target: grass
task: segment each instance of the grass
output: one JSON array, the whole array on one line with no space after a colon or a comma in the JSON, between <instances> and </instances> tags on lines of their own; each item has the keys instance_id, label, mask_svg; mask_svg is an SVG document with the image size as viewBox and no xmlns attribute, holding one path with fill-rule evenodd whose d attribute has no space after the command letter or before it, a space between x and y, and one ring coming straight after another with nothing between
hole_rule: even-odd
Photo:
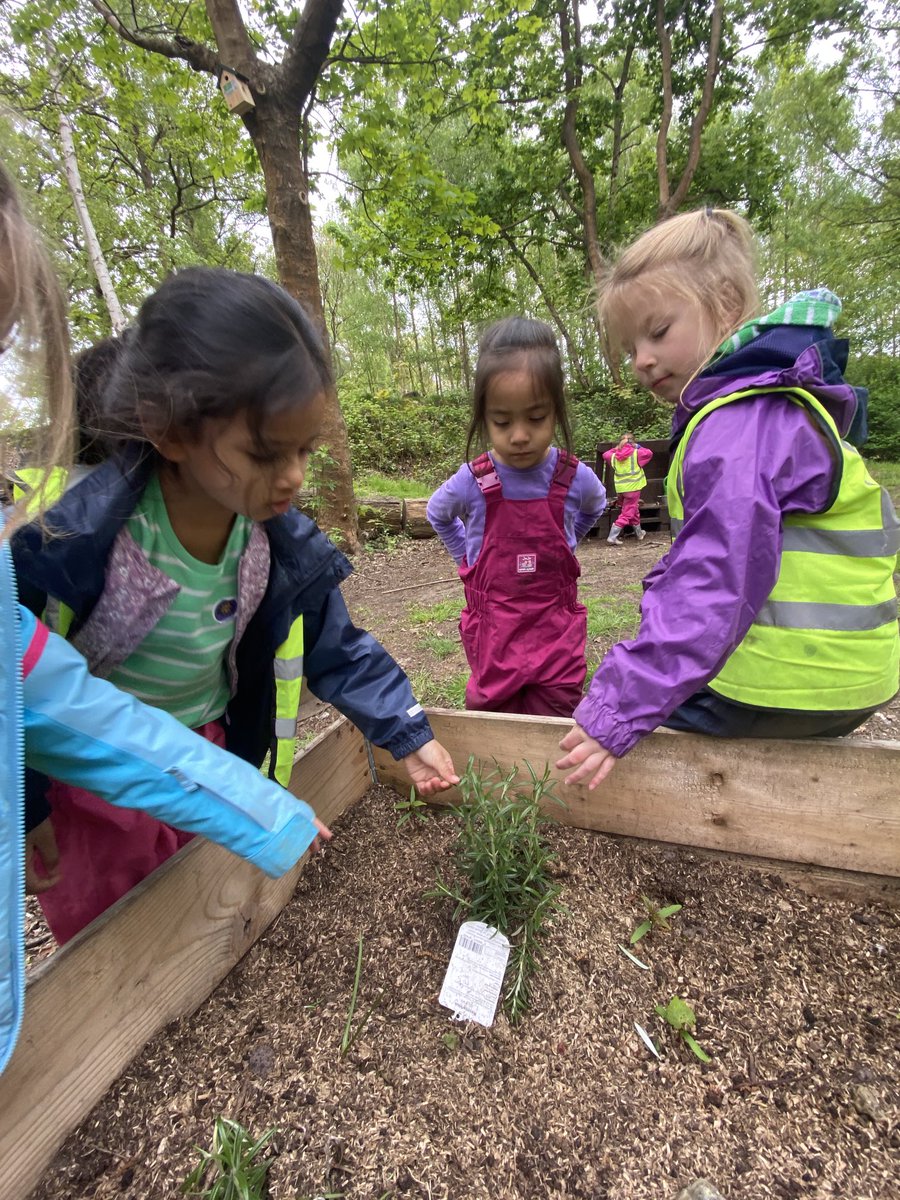
<instances>
[{"instance_id":1,"label":"grass","mask_svg":"<svg viewBox=\"0 0 900 1200\"><path fill-rule=\"evenodd\" d=\"M634 600L608 596L583 598L588 611L587 628L588 640L603 639L619 640L628 637L632 637L636 631L639 619L637 604Z\"/></svg>"},{"instance_id":2,"label":"grass","mask_svg":"<svg viewBox=\"0 0 900 1200\"><path fill-rule=\"evenodd\" d=\"M187 1177L180 1191L188 1195L201 1197L205 1200L262 1200L267 1193L266 1178L273 1159L258 1160L260 1154L277 1132L274 1128L267 1130L260 1138L253 1140L252 1135L237 1122L223 1117L217 1117L215 1124L211 1151L196 1147L201 1160Z\"/></svg>"},{"instance_id":3,"label":"grass","mask_svg":"<svg viewBox=\"0 0 900 1200\"><path fill-rule=\"evenodd\" d=\"M454 597L428 606L422 607L411 606L408 611L410 620L415 624L426 624L437 623L450 620L458 620L464 604L464 599L460 597Z\"/></svg>"},{"instance_id":4,"label":"grass","mask_svg":"<svg viewBox=\"0 0 900 1200\"><path fill-rule=\"evenodd\" d=\"M435 679L429 670L422 670L410 674L413 692L419 703L426 707L461 709L465 708L465 689L471 672L467 669L445 680Z\"/></svg>"},{"instance_id":5,"label":"grass","mask_svg":"<svg viewBox=\"0 0 900 1200\"><path fill-rule=\"evenodd\" d=\"M464 804L453 810L460 827L454 847L455 879L448 883L439 877L429 897L453 899L455 906L454 918L484 922L505 935L512 944L504 991L504 1004L512 1024L518 1021L529 1007L532 978L548 924L564 909L559 900L560 886L551 875L555 857L541 837L539 827L551 819L541 810L548 799L558 803L548 764L540 777L526 761L529 780L520 781L516 765L505 773L499 768L484 774L476 770L471 758L459 785Z\"/></svg>"},{"instance_id":6,"label":"grass","mask_svg":"<svg viewBox=\"0 0 900 1200\"><path fill-rule=\"evenodd\" d=\"M358 498L364 498L370 496L382 496L390 498L411 499L429 498L435 489L431 486L407 479L399 479L374 472L360 475L354 481L354 489Z\"/></svg>"},{"instance_id":7,"label":"grass","mask_svg":"<svg viewBox=\"0 0 900 1200\"><path fill-rule=\"evenodd\" d=\"M445 637L441 634L426 634L420 641L420 646L426 650L430 650L436 659L449 659L451 654L454 654L459 642L457 637Z\"/></svg>"},{"instance_id":8,"label":"grass","mask_svg":"<svg viewBox=\"0 0 900 1200\"><path fill-rule=\"evenodd\" d=\"M900 463L894 462L873 462L867 460L866 464L870 473L890 494L896 507L900 507Z\"/></svg>"}]
</instances>

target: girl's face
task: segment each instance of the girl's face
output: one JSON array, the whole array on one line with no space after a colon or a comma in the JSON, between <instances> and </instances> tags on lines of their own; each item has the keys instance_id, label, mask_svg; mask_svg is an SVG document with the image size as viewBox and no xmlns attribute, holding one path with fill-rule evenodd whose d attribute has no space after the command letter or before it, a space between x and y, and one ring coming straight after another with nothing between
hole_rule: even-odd
<instances>
[{"instance_id":1,"label":"girl's face","mask_svg":"<svg viewBox=\"0 0 900 1200\"><path fill-rule=\"evenodd\" d=\"M200 438L192 441L172 432L159 441L158 448L164 457L177 465L177 477L181 491L207 514L218 512L229 520L237 513L261 522L289 511L294 494L302 487L310 455L321 432L325 408L325 395L321 393L312 400L265 419L260 430L264 444L262 450L248 424L245 411L231 418L211 419L205 422Z\"/></svg>"},{"instance_id":2,"label":"girl's face","mask_svg":"<svg viewBox=\"0 0 900 1200\"><path fill-rule=\"evenodd\" d=\"M545 459L552 442L557 421L552 397L537 392L531 372L524 368L502 371L492 376L486 386L485 403L485 425L494 456L501 464L525 469L536 466Z\"/></svg>"},{"instance_id":3,"label":"girl's face","mask_svg":"<svg viewBox=\"0 0 900 1200\"><path fill-rule=\"evenodd\" d=\"M685 387L712 355L724 335L715 328L709 315L697 299L687 298L667 287L664 280L655 281L650 274L635 281L628 299L625 326L628 335L623 339L639 382L659 398L673 404L678 404Z\"/></svg>"}]
</instances>

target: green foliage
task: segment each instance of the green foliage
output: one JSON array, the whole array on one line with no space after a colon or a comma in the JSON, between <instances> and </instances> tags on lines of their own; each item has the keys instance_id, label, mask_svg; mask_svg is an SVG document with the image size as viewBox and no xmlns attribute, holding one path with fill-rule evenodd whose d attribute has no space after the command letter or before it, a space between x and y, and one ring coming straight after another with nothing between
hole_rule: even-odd
<instances>
[{"instance_id":1,"label":"green foliage","mask_svg":"<svg viewBox=\"0 0 900 1200\"><path fill-rule=\"evenodd\" d=\"M529 782L520 781L516 765L504 774L500 767L485 775L477 771L471 758L459 785L464 804L453 810L460 827L454 847L455 880L447 882L440 878L430 896L454 900L454 917L482 921L509 937L511 950L504 992L504 1005L512 1023L518 1022L530 1004L532 979L548 924L563 910L559 900L560 887L551 876L554 857L541 836L540 826L550 819L542 810L548 802L562 803L555 795L548 765L540 777L526 761Z\"/></svg>"},{"instance_id":2,"label":"green foliage","mask_svg":"<svg viewBox=\"0 0 900 1200\"><path fill-rule=\"evenodd\" d=\"M607 596L584 597L583 601L588 610L587 629L588 640L599 639L623 639L634 635L639 619L639 615L636 601Z\"/></svg>"},{"instance_id":3,"label":"green foliage","mask_svg":"<svg viewBox=\"0 0 900 1200\"><path fill-rule=\"evenodd\" d=\"M427 819L428 809L427 802L421 799L416 792L415 787L411 787L408 798L404 800L398 800L395 804L395 810L398 815L397 828L401 828L411 820L415 819L416 823Z\"/></svg>"},{"instance_id":4,"label":"green foliage","mask_svg":"<svg viewBox=\"0 0 900 1200\"><path fill-rule=\"evenodd\" d=\"M464 597L453 597L425 607L417 607L411 606L409 610L409 617L413 624L427 624L438 623L450 620L458 620L464 604Z\"/></svg>"},{"instance_id":5,"label":"green foliage","mask_svg":"<svg viewBox=\"0 0 900 1200\"><path fill-rule=\"evenodd\" d=\"M246 1129L237 1122L223 1117L216 1118L211 1151L196 1147L201 1160L185 1180L180 1190L187 1195L202 1197L206 1200L262 1200L267 1193L266 1178L274 1158L257 1161L261 1152L276 1134L276 1129L269 1129L255 1142Z\"/></svg>"},{"instance_id":6,"label":"green foliage","mask_svg":"<svg viewBox=\"0 0 900 1200\"><path fill-rule=\"evenodd\" d=\"M853 383L869 389L868 419L869 423L869 437L863 448L864 456L879 460L900 460L900 358L879 355L853 359L850 373Z\"/></svg>"},{"instance_id":7,"label":"green foliage","mask_svg":"<svg viewBox=\"0 0 900 1200\"><path fill-rule=\"evenodd\" d=\"M382 472L389 475L416 469L419 475L426 470L437 482L454 471L462 460L470 410L469 398L459 393L444 396L411 394L401 395L384 388L374 390L342 382L339 386L339 396L349 438L354 468L362 472Z\"/></svg>"},{"instance_id":8,"label":"green foliage","mask_svg":"<svg viewBox=\"0 0 900 1200\"><path fill-rule=\"evenodd\" d=\"M669 918L680 912L683 906L679 904L674 904L659 906L646 895L642 895L641 900L648 917L636 926L630 937L629 944L634 946L645 936L653 930L668 932L670 928Z\"/></svg>"},{"instance_id":9,"label":"green foliage","mask_svg":"<svg viewBox=\"0 0 900 1200\"><path fill-rule=\"evenodd\" d=\"M666 1006L656 1005L654 1010L674 1031L700 1061L707 1063L711 1061L710 1057L699 1045L693 1037L693 1032L696 1023L695 1014L688 1004L676 995L672 997Z\"/></svg>"},{"instance_id":10,"label":"green foliage","mask_svg":"<svg viewBox=\"0 0 900 1200\"><path fill-rule=\"evenodd\" d=\"M422 499L430 497L434 489L413 479L393 477L376 472L365 472L355 475L354 482L357 497L381 497L407 499Z\"/></svg>"},{"instance_id":11,"label":"green foliage","mask_svg":"<svg viewBox=\"0 0 900 1200\"><path fill-rule=\"evenodd\" d=\"M356 966L347 1015L340 1045L340 1057L345 1057L362 1032L372 1013L381 1001L382 997L380 992L364 1015L359 1019L354 1028L353 1023L357 1008L362 971L364 941L361 933L358 942Z\"/></svg>"},{"instance_id":12,"label":"green foliage","mask_svg":"<svg viewBox=\"0 0 900 1200\"><path fill-rule=\"evenodd\" d=\"M467 669L446 680L435 679L433 673L428 671L415 672L410 677L414 695L423 706L462 710L465 706L465 693L470 674Z\"/></svg>"},{"instance_id":13,"label":"green foliage","mask_svg":"<svg viewBox=\"0 0 900 1200\"><path fill-rule=\"evenodd\" d=\"M439 659L444 659L448 658L454 654L459 645L458 639L435 634L428 634L422 640L422 645L432 653Z\"/></svg>"}]
</instances>

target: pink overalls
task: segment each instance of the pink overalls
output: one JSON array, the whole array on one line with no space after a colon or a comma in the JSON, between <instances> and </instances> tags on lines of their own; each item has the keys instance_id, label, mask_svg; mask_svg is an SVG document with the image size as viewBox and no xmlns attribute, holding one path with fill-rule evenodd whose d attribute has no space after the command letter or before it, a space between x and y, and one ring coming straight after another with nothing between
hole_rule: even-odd
<instances>
[{"instance_id":1,"label":"pink overalls","mask_svg":"<svg viewBox=\"0 0 900 1200\"><path fill-rule=\"evenodd\" d=\"M514 501L503 498L500 480L487 453L470 464L486 503L484 538L474 566L460 565L459 573L465 588L466 606L460 618L460 633L472 674L466 689L467 709L570 717L581 699L586 672L587 609L577 601L578 560L569 546L564 531L564 503L579 461L561 448L547 497Z\"/></svg>"}]
</instances>

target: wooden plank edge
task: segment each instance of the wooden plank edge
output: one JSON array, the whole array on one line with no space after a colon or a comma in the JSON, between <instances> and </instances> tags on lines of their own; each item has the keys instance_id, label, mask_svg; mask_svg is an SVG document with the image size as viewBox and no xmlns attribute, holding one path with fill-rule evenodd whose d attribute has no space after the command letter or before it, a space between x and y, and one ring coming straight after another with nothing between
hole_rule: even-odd
<instances>
[{"instance_id":1,"label":"wooden plank edge","mask_svg":"<svg viewBox=\"0 0 900 1200\"><path fill-rule=\"evenodd\" d=\"M194 1012L278 915L291 898L307 856L279 880L271 880L244 861L212 843L197 838L32 973L28 979L24 1021L17 1047L0 1081L0 1176L4 1200L25 1200L63 1142L147 1042L169 1022ZM309 799L326 825L355 803L370 786L371 776L364 738L343 718L324 731L295 761L290 790Z\"/></svg>"},{"instance_id":2,"label":"wooden plank edge","mask_svg":"<svg viewBox=\"0 0 900 1200\"><path fill-rule=\"evenodd\" d=\"M550 766L559 796L568 807L549 806L554 815L565 823L606 833L729 853L857 872L876 877L900 876L900 806L897 802L897 780L900 776L900 743L847 738L794 740L718 739L658 730L643 740L616 768L610 779L592 792L583 786L565 787L562 773ZM568 720L443 710L427 710L436 736L453 755L457 771L463 770L470 755L489 765L495 760L505 767L528 760L537 770L559 758L558 740L572 724ZM378 778L402 791L408 787L402 768L385 751L373 750ZM430 798L437 803L459 803L457 788Z\"/></svg>"}]
</instances>

